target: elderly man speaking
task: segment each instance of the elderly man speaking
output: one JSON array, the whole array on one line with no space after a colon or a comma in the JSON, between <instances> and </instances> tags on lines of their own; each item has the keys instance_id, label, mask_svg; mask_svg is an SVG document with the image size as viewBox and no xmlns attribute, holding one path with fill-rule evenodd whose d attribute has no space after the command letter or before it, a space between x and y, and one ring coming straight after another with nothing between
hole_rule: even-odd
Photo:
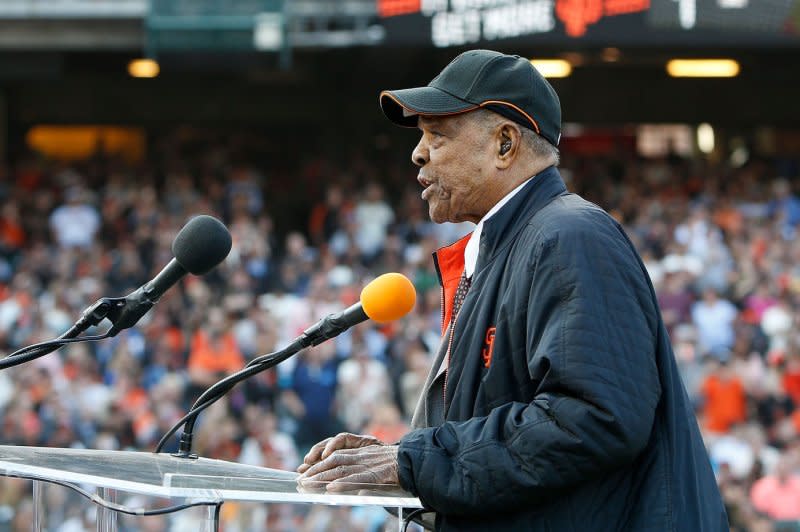
<instances>
[{"instance_id":1,"label":"elderly man speaking","mask_svg":"<svg viewBox=\"0 0 800 532\"><path fill-rule=\"evenodd\" d=\"M490 51L473 49L458 56L426 87L382 92L379 103L388 118L399 125L419 128L422 136L412 155L433 222L476 222L474 233L434 254L444 297L443 339L412 422L413 429L399 443L389 444L368 436L341 434L313 446L300 468L300 482L329 482L329 491L364 482L397 484L414 494L434 513L437 530L636 531L728 531L726 514L644 265L621 227L600 208L567 191L558 171L561 112L557 93L526 59Z\"/></svg>"}]
</instances>

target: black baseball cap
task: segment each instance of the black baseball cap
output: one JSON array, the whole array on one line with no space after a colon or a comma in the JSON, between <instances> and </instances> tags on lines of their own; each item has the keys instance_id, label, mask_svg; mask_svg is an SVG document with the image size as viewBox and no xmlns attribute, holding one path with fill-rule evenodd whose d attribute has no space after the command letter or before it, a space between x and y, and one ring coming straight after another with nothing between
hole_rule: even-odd
<instances>
[{"instance_id":1,"label":"black baseball cap","mask_svg":"<svg viewBox=\"0 0 800 532\"><path fill-rule=\"evenodd\" d=\"M417 116L442 116L458 114L481 108L491 110L532 130L557 147L560 140L561 128L561 112L559 99L553 88L528 60L515 55L508 55L488 50L472 50L460 54L435 77L427 86L414 88L382 91L379 98L380 105L384 113L392 122L405 127L417 127Z\"/></svg>"}]
</instances>

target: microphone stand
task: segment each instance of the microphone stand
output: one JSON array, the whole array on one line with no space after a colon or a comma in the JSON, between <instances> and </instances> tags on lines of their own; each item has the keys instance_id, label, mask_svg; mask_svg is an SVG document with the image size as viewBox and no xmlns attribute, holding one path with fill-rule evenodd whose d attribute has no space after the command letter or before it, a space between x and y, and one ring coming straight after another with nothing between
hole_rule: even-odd
<instances>
[{"instance_id":1,"label":"microphone stand","mask_svg":"<svg viewBox=\"0 0 800 532\"><path fill-rule=\"evenodd\" d=\"M154 452L159 453L170 437L184 424L184 428L179 443L179 450L172 455L176 457L194 459L199 456L191 452L194 424L199 414L233 388L238 383L258 373L273 367L306 347L314 346L336 336L356 324L369 319L359 302L343 311L329 315L307 329L289 345L281 350L258 357L252 360L242 369L217 382L204 392L195 402L189 412L180 419L159 441Z\"/></svg>"},{"instance_id":2,"label":"microphone stand","mask_svg":"<svg viewBox=\"0 0 800 532\"><path fill-rule=\"evenodd\" d=\"M85 310L80 318L71 328L54 340L39 343L19 349L0 360L0 370L22 364L45 355L68 343L84 341L94 341L109 337L110 330L100 336L88 336L77 338L79 334L90 327L98 324L107 317L114 307L119 303L115 299L104 298L99 300Z\"/></svg>"},{"instance_id":3,"label":"microphone stand","mask_svg":"<svg viewBox=\"0 0 800 532\"><path fill-rule=\"evenodd\" d=\"M85 310L77 322L58 338L24 347L0 359L0 370L22 364L48 354L69 343L75 343L85 341L95 341L115 336L122 330L133 326L154 304L145 290L140 289L125 297L113 298L101 298ZM113 325L103 335L77 337L91 326L95 326L107 318Z\"/></svg>"},{"instance_id":4,"label":"microphone stand","mask_svg":"<svg viewBox=\"0 0 800 532\"><path fill-rule=\"evenodd\" d=\"M242 369L230 375L219 381L206 390L195 402L189 412L176 423L171 428L160 440L153 453L160 453L169 438L183 425L183 431L179 443L179 450L171 456L182 458L197 459L198 455L191 452L194 425L199 414L226 394L238 383L256 374L271 368L295 354L307 346L298 339L284 349L265 355L260 356Z\"/></svg>"}]
</instances>

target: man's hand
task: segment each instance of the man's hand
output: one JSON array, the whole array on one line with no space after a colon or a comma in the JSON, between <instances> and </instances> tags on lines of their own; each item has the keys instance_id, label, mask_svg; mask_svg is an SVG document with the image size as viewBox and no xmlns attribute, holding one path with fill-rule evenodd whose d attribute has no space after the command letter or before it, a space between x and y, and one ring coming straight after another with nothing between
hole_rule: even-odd
<instances>
[{"instance_id":1,"label":"man's hand","mask_svg":"<svg viewBox=\"0 0 800 532\"><path fill-rule=\"evenodd\" d=\"M372 437L343 433L323 441L314 446L305 457L304 462L298 469L299 475L298 482L308 485L313 483L328 482L327 489L331 491L345 491L354 489L354 484L386 484L399 485L397 460L398 446L388 445Z\"/></svg>"},{"instance_id":2,"label":"man's hand","mask_svg":"<svg viewBox=\"0 0 800 532\"><path fill-rule=\"evenodd\" d=\"M344 449L354 449L372 445L385 445L383 442L371 436L361 435L357 435L349 433L341 433L333 437L329 437L313 446L304 458L304 462L298 467L297 471L302 474L313 465L329 456L333 451Z\"/></svg>"}]
</instances>

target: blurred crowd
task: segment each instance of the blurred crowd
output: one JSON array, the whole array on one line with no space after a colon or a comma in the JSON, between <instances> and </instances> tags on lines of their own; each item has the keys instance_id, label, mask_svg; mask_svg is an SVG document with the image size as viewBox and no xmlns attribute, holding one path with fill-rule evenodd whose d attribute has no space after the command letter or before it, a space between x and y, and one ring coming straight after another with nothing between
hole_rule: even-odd
<instances>
[{"instance_id":1,"label":"blurred crowd","mask_svg":"<svg viewBox=\"0 0 800 532\"><path fill-rule=\"evenodd\" d=\"M186 276L134 327L101 342L74 344L32 362L0 372L1 444L149 451L206 388L258 356L281 348L314 322L357 301L361 287L383 272L398 271L411 278L417 290L417 306L406 318L384 326L367 322L244 382L198 418L193 449L202 456L292 471L312 444L340 431L369 433L390 442L403 436L441 333L440 293L430 254L472 230L470 224L431 224L411 162L391 163L361 157L345 162L323 157L276 170L243 157L224 142L187 146L176 140L158 146L146 164L130 164L107 156L65 165L28 154L0 171L0 347L4 353L60 335L98 298L124 296L150 279L172 258L171 243L178 231L195 214L212 214L227 223L234 247L225 262L204 277ZM688 392L695 406L734 531L800 530L800 246L797 241L800 219L796 162L754 159L741 166L674 156L647 160L628 153L580 158L564 152L561 171L570 189L601 205L624 225L643 257L653 280ZM380 530L387 519L382 509L232 504L223 506L224 530ZM2 480L0 487L0 530L28 530L30 525L30 486L23 480ZM93 527L91 513L67 491L50 496L50 530L64 532ZM122 530L192 530L191 517L168 516L121 523ZM88 332L104 331L106 322ZM174 438L165 450L178 448Z\"/></svg>"}]
</instances>

